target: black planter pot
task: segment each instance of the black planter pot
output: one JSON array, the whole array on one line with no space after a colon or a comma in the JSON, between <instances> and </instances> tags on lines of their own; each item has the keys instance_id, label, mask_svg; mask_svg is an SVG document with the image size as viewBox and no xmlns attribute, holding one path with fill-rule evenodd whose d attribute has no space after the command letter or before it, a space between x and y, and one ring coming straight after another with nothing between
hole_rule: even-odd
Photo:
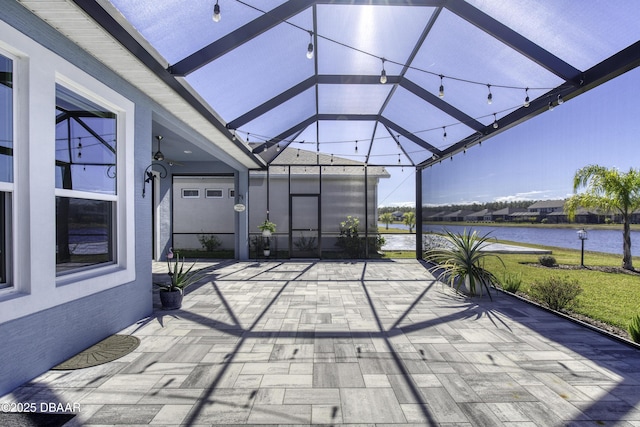
<instances>
[{"instance_id":1,"label":"black planter pot","mask_svg":"<svg viewBox=\"0 0 640 427\"><path fill-rule=\"evenodd\" d=\"M170 310L182 308L181 307L183 297L183 293L179 289L174 291L160 291L159 294L161 303L163 309Z\"/></svg>"}]
</instances>

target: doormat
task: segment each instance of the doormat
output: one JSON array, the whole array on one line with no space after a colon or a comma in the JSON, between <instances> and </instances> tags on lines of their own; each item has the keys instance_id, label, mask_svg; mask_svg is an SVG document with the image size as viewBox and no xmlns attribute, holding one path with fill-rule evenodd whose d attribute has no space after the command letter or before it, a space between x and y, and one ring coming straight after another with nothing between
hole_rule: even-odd
<instances>
[{"instance_id":1,"label":"doormat","mask_svg":"<svg viewBox=\"0 0 640 427\"><path fill-rule=\"evenodd\" d=\"M53 413L24 413L0 412L0 425L4 427L60 427L67 423L70 420L76 416L72 413L55 414Z\"/></svg>"},{"instance_id":2,"label":"doormat","mask_svg":"<svg viewBox=\"0 0 640 427\"><path fill-rule=\"evenodd\" d=\"M85 368L99 365L116 360L128 354L137 348L140 342L137 337L129 335L113 335L77 354L66 361L50 369L53 370L72 370Z\"/></svg>"}]
</instances>

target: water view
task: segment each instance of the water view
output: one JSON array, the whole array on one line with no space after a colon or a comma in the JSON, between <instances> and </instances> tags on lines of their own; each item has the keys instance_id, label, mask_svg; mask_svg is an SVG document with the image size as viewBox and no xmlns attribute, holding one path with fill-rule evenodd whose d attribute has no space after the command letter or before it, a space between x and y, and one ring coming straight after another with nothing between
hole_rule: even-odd
<instances>
[{"instance_id":1,"label":"water view","mask_svg":"<svg viewBox=\"0 0 640 427\"><path fill-rule=\"evenodd\" d=\"M578 227L562 229L554 228L520 227L505 227L482 225L475 225L470 228L481 234L491 233L493 237L502 240L574 249L580 249L581 245L577 235ZM614 230L590 229L587 225L588 238L585 242L585 250L617 254L622 254L622 228ZM425 225L423 231L442 232L444 228L456 233L461 233L465 228L469 230L470 226L443 225ZM632 256L640 256L640 231L631 231ZM395 223L393 227L399 227Z\"/></svg>"}]
</instances>

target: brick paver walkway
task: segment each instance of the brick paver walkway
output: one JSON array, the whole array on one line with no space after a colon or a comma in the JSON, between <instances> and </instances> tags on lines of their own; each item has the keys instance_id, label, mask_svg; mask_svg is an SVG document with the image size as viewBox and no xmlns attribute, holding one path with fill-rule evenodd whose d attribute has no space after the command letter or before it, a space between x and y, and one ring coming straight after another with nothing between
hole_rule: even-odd
<instances>
[{"instance_id":1,"label":"brick paver walkway","mask_svg":"<svg viewBox=\"0 0 640 427\"><path fill-rule=\"evenodd\" d=\"M67 425L185 425L202 426L232 424L262 425L348 424L353 425L574 426L612 425L640 427L640 351L503 294L477 300L460 297L445 289L415 260L363 262L226 262L213 267L206 283L190 290L180 311L161 311L122 332L141 338L140 348L123 358L101 366L73 371L50 371L0 400L42 401L80 404L78 415Z\"/></svg>"}]
</instances>

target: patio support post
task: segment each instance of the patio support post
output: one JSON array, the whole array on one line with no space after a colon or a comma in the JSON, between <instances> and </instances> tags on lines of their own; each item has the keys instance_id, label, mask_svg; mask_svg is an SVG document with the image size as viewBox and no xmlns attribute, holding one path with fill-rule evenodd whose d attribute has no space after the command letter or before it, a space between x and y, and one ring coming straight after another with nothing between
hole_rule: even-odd
<instances>
[{"instance_id":1,"label":"patio support post","mask_svg":"<svg viewBox=\"0 0 640 427\"><path fill-rule=\"evenodd\" d=\"M364 169L364 181L365 203L365 259L369 259L369 242L368 237L369 239L368 220L368 203L369 199L368 190L368 171L366 163ZM377 222L376 225L377 227Z\"/></svg>"},{"instance_id":2,"label":"patio support post","mask_svg":"<svg viewBox=\"0 0 640 427\"><path fill-rule=\"evenodd\" d=\"M416 179L415 186L416 195L415 200L416 224L415 230L416 236L415 240L416 242L416 259L422 259L422 228L423 230L422 221L423 221L422 214L422 172L423 168L416 168L415 179ZM420 229L420 232L417 230Z\"/></svg>"}]
</instances>

